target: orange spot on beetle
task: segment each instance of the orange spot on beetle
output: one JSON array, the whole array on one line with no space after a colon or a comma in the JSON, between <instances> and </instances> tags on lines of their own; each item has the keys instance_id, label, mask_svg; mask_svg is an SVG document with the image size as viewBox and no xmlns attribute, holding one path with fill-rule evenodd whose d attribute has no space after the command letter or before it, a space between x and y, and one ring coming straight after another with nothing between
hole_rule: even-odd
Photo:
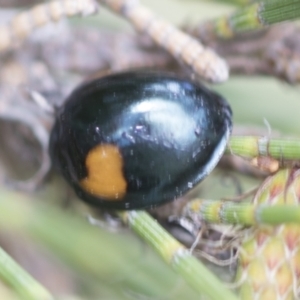
<instances>
[{"instance_id":1,"label":"orange spot on beetle","mask_svg":"<svg viewBox=\"0 0 300 300\"><path fill-rule=\"evenodd\" d=\"M122 199L126 192L127 184L122 171L123 164L123 160L120 152L117 146L110 144L102 144L91 149L86 158L85 162L88 174L87 177L80 181L80 185L88 192L93 195L113 201L117 201Z\"/></svg>"}]
</instances>

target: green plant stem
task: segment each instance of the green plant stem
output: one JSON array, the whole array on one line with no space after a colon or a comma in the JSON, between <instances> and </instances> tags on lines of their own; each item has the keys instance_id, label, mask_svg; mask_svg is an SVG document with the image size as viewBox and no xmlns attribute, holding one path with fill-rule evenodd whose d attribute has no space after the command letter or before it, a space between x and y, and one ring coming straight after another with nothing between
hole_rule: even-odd
<instances>
[{"instance_id":1,"label":"green plant stem","mask_svg":"<svg viewBox=\"0 0 300 300\"><path fill-rule=\"evenodd\" d=\"M111 234L103 231L74 216L48 206L36 203L33 205L24 197L20 195L12 200L11 193L0 193L0 225L3 229L8 228L11 230L21 230L29 233L50 248L59 253L64 260L72 263L82 270L83 272L87 270L95 276L99 276L102 273L109 274L114 271L112 269L125 269L122 258L120 256L120 250L119 246L112 246L108 252L103 245L103 240L109 238ZM201 295L206 295L210 299L214 299L219 300L222 295L227 297L222 299L234 300L238 298L230 291L194 257L191 254L188 250L172 237L153 219L145 212L134 212L123 213L122 218L148 243L152 245L168 264L181 274L189 285ZM132 261L136 260L136 254L124 244L122 250L122 254ZM114 265L107 266L100 261L113 260ZM85 255L86 251L85 246L88 245L89 253ZM127 239L127 236L119 236L118 239ZM102 257L96 261L95 257ZM102 233L105 237L101 237Z\"/></svg>"},{"instance_id":2,"label":"green plant stem","mask_svg":"<svg viewBox=\"0 0 300 300\"><path fill-rule=\"evenodd\" d=\"M197 199L188 203L185 208L185 215L194 218L196 217L207 222L214 223L241 225L249 226L259 224L263 224L276 225L284 223L300 223L300 207L296 205L286 205L282 204L274 205L268 205L264 204L256 205L249 203L226 201L207 200Z\"/></svg>"},{"instance_id":3,"label":"green plant stem","mask_svg":"<svg viewBox=\"0 0 300 300\"><path fill-rule=\"evenodd\" d=\"M20 297L21 299L32 300L49 300L54 299L48 291L34 279L22 268L0 247L0 275L1 279L5 281Z\"/></svg>"},{"instance_id":4,"label":"green plant stem","mask_svg":"<svg viewBox=\"0 0 300 300\"><path fill-rule=\"evenodd\" d=\"M285 21L296 19L300 17L300 0L267 0L256 3L254 3L244 8L238 10L230 16L224 16L208 22L201 25L201 30L208 33L210 35L225 39L234 37L236 34L249 31L263 28L269 25Z\"/></svg>"},{"instance_id":5,"label":"green plant stem","mask_svg":"<svg viewBox=\"0 0 300 300\"><path fill-rule=\"evenodd\" d=\"M208 269L203 266L201 262L194 257L192 255L187 249L164 230L148 213L141 211L133 211L129 212L124 212L119 214L124 221L137 233L153 247L167 263L171 265L177 272L181 274L186 281L197 291L202 295L204 295L210 299L217 299L215 300L224 299L237 299L235 295L228 290Z\"/></svg>"},{"instance_id":6,"label":"green plant stem","mask_svg":"<svg viewBox=\"0 0 300 300\"><path fill-rule=\"evenodd\" d=\"M241 156L245 158L252 158L262 156L267 156L281 161L288 160L300 160L300 139L276 139L258 136L232 136L229 141L226 153Z\"/></svg>"}]
</instances>

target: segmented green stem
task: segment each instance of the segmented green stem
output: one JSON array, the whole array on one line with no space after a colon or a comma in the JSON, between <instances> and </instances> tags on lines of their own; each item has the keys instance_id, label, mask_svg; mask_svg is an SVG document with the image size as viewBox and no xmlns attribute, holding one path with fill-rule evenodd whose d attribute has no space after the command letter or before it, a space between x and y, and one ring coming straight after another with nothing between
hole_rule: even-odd
<instances>
[{"instance_id":1,"label":"segmented green stem","mask_svg":"<svg viewBox=\"0 0 300 300\"><path fill-rule=\"evenodd\" d=\"M54 299L48 291L34 279L23 269L0 247L0 275L1 279L7 283L20 297L20 299L33 300L47 300Z\"/></svg>"},{"instance_id":2,"label":"segmented green stem","mask_svg":"<svg viewBox=\"0 0 300 300\"><path fill-rule=\"evenodd\" d=\"M137 233L155 249L165 261L173 267L178 273L182 275L187 282L197 291L201 294L204 295L210 299L237 299L235 295L230 292L216 277L203 266L199 260L192 256L189 250L187 249L170 235L148 214L142 211L132 211L120 213L120 215L124 221L129 224L132 229Z\"/></svg>"},{"instance_id":3,"label":"segmented green stem","mask_svg":"<svg viewBox=\"0 0 300 300\"><path fill-rule=\"evenodd\" d=\"M257 205L249 203L226 201L206 200L196 199L186 205L184 215L191 217L193 219L197 218L210 223L214 223L229 224L251 226L251 225L262 224L276 225L284 223L300 223L300 207L296 205L288 205L280 204L271 206L266 204Z\"/></svg>"},{"instance_id":4,"label":"segmented green stem","mask_svg":"<svg viewBox=\"0 0 300 300\"><path fill-rule=\"evenodd\" d=\"M267 0L261 2L255 3L239 10L230 16L224 16L212 21L205 23L201 29L208 32L210 34L222 38L232 38L235 34L253 30L260 29L268 25L295 19L300 17L300 0Z\"/></svg>"},{"instance_id":5,"label":"segmented green stem","mask_svg":"<svg viewBox=\"0 0 300 300\"><path fill-rule=\"evenodd\" d=\"M128 239L128 236L118 236L118 244L111 237L111 233L101 230L74 216L51 207L40 204L31 205L26 196L0 191L0 225L2 229L19 230L27 232L52 249L68 262L83 271L88 271L96 277L106 272L119 272L125 269L123 260L120 256L127 256L129 260L134 261L137 255L124 241L124 246L120 253L120 239ZM120 214L124 221L148 243L152 245L168 264L172 266L186 281L195 291L209 299L224 299L233 300L238 299L212 274L182 245L172 237L153 219L146 213L142 211L138 212L133 211ZM109 239L111 244L108 251L107 246L103 245L103 241ZM106 265L101 262L107 260L112 261L108 270ZM13 201L11 201L12 195L14 195ZM86 250L88 244L88 256Z\"/></svg>"},{"instance_id":6,"label":"segmented green stem","mask_svg":"<svg viewBox=\"0 0 300 300\"><path fill-rule=\"evenodd\" d=\"M226 152L232 154L241 156L247 158L252 158L261 156L265 156L273 158L279 160L287 160L296 161L300 160L300 139L296 139L292 138L288 139L277 139L265 137L255 136L231 136L228 145Z\"/></svg>"}]
</instances>

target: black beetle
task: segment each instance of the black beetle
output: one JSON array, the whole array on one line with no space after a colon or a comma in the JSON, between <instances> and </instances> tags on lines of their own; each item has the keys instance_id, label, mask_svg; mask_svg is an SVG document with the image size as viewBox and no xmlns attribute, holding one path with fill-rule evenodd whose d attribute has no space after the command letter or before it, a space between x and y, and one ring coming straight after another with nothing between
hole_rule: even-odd
<instances>
[{"instance_id":1,"label":"black beetle","mask_svg":"<svg viewBox=\"0 0 300 300\"><path fill-rule=\"evenodd\" d=\"M217 164L225 149L232 127L230 107L222 97L197 83L174 75L159 72L135 71L106 76L86 83L79 87L72 93L58 112L56 121L50 138L50 154L54 164L73 187L81 199L97 207L112 209L139 209L151 207L171 201L181 196L191 189L207 176Z\"/></svg>"}]
</instances>

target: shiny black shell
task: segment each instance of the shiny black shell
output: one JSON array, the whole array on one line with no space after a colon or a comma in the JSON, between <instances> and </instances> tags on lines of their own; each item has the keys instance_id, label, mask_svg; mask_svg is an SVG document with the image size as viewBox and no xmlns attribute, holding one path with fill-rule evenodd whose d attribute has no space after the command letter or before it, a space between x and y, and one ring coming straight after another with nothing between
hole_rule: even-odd
<instances>
[{"instance_id":1,"label":"shiny black shell","mask_svg":"<svg viewBox=\"0 0 300 300\"><path fill-rule=\"evenodd\" d=\"M136 71L107 76L82 85L73 92L59 111L51 134L50 145L50 153L53 163L75 190L80 199L101 208L116 209L139 209L153 207L173 200L183 195L206 177L216 165L224 151L231 131L232 124L231 119L232 113L228 104L221 96L209 90L198 83L173 75L155 72ZM116 202L92 194L83 189L79 182L88 175L85 160L90 150L100 144L112 144L117 146L122 156L123 162L122 172L127 183L126 194Z\"/></svg>"}]
</instances>

